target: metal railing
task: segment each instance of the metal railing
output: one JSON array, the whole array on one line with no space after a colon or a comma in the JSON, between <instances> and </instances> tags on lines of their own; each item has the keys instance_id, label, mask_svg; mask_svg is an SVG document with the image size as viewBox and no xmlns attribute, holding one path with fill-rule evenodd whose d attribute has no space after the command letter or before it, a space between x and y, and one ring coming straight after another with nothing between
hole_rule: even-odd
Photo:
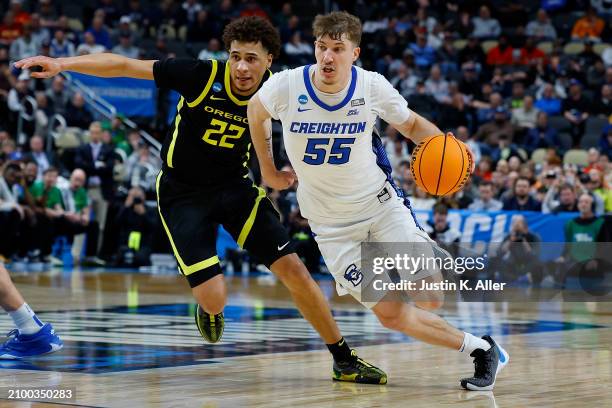
<instances>
[{"instance_id":1,"label":"metal railing","mask_svg":"<svg viewBox=\"0 0 612 408\"><path fill-rule=\"evenodd\" d=\"M87 104L96 112L107 119L113 119L117 114L116 108L98 95L91 89L78 80L74 78L67 72L62 72L61 75L65 78L70 89L74 92L78 92L82 94ZM128 118L120 118L121 122L127 127L131 129L138 130L140 135L158 155L161 150L161 143L147 132L138 128L137 124Z\"/></svg>"},{"instance_id":2,"label":"metal railing","mask_svg":"<svg viewBox=\"0 0 612 408\"><path fill-rule=\"evenodd\" d=\"M58 114L54 114L49 120L47 134L47 138L46 149L49 154L53 149L53 141L59 139L62 132L67 128L67 123L65 119L62 115ZM55 125L57 122L57 128Z\"/></svg>"}]
</instances>

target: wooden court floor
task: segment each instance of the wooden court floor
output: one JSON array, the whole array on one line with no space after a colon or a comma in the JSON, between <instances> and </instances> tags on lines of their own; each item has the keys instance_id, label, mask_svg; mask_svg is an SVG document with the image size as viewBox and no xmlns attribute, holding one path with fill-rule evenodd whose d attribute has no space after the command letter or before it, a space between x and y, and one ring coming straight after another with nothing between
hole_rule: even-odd
<instances>
[{"instance_id":1,"label":"wooden court floor","mask_svg":"<svg viewBox=\"0 0 612 408\"><path fill-rule=\"evenodd\" d=\"M187 284L178 276L76 270L12 275L21 291L43 320L51 322L65 342L65 348L58 353L24 362L0 362L0 407L279 407L421 407L444 406L477 407L612 407L612 303L457 303L450 300L441 312L448 321L475 334L491 333L510 353L510 363L498 379L494 392L467 392L460 388L458 379L473 373L472 360L463 354L419 343L381 327L371 314L350 299L336 297L331 280L319 282L331 302L343 334L362 357L385 369L390 377L386 387L331 382L331 358L314 331L300 318L283 287L270 276L250 277L235 276L229 279L231 297L226 312L226 330L223 343L215 345L203 344L193 322L194 305ZM7 390L15 387L32 388L72 389L77 393L74 399L51 402L15 401L7 400ZM9 332L11 323L5 314L0 319L0 332Z\"/></svg>"}]
</instances>

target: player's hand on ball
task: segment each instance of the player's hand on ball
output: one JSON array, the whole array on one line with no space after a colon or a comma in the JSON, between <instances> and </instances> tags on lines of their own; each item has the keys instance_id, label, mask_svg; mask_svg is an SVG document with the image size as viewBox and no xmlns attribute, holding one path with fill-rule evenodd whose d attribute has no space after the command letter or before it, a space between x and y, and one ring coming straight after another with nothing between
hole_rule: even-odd
<instances>
[{"instance_id":1,"label":"player's hand on ball","mask_svg":"<svg viewBox=\"0 0 612 408\"><path fill-rule=\"evenodd\" d=\"M472 165L470 170L470 174L473 174L476 165L475 160L475 156L469 145L463 142L456 138L456 137L452 132L448 132L447 135L452 137L463 144L465 147L467 152L470 156Z\"/></svg>"},{"instance_id":2,"label":"player's hand on ball","mask_svg":"<svg viewBox=\"0 0 612 408\"><path fill-rule=\"evenodd\" d=\"M265 184L274 189L279 190L285 190L293 185L297 178L296 174L292 171L287 171L277 170L274 174L263 176Z\"/></svg>"},{"instance_id":3,"label":"player's hand on ball","mask_svg":"<svg viewBox=\"0 0 612 408\"><path fill-rule=\"evenodd\" d=\"M456 138L451 132L444 134L437 134L424 139L416 146L412 153L411 170L416 185L424 191L434 196L448 196L462 189L467 182L474 168L472 154L469 150L467 145Z\"/></svg>"},{"instance_id":4,"label":"player's hand on ball","mask_svg":"<svg viewBox=\"0 0 612 408\"><path fill-rule=\"evenodd\" d=\"M61 72L61 65L57 59L43 56L35 56L18 61L13 65L17 68L24 69L29 69L33 67L41 67L43 71L39 72L31 72L31 76L35 78L49 78L58 74Z\"/></svg>"}]
</instances>

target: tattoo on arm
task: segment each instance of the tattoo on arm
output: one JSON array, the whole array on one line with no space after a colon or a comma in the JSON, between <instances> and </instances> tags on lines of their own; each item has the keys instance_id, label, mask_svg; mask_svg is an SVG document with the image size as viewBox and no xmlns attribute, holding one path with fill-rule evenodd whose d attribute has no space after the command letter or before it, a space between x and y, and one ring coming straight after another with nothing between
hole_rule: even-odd
<instances>
[{"instance_id":1,"label":"tattoo on arm","mask_svg":"<svg viewBox=\"0 0 612 408\"><path fill-rule=\"evenodd\" d=\"M274 157L273 154L272 131L271 122L267 120L266 127L266 132L267 134L265 139L267 147L267 151L269 158L273 160Z\"/></svg>"}]
</instances>

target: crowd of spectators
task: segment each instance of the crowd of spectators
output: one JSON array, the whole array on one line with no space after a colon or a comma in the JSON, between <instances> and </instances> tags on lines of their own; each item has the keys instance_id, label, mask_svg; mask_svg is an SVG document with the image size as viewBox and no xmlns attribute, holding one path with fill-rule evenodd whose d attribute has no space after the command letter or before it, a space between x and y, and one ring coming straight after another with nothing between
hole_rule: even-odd
<instances>
[{"instance_id":1,"label":"crowd of spectators","mask_svg":"<svg viewBox=\"0 0 612 408\"><path fill-rule=\"evenodd\" d=\"M435 122L443 131L452 131L472 148L477 168L467 187L451 197L435 198L416 188L410 172L410 154L414 145L382 122L379 127L398 184L407 192L415 209L432 209L436 204L477 211L513 210L552 213L578 211L578 198L585 193L592 197L595 218L612 211L612 170L612 48L605 40L612 38L612 0L587 0L482 2L424 0L367 2L335 1L331 7L351 11L363 20L360 66L384 74L415 111ZM155 209L144 204L154 198L155 175L161 164L158 156L142 140L138 130L127 128L120 117L105 120L90 108L83 94L73 90L61 76L41 81L11 67L9 62L40 54L56 57L111 52L134 58L160 59L170 56L227 59L220 37L224 26L236 16L257 15L273 20L283 40L282 54L272 69L296 66L314 61L310 25L315 14L323 11L323 3L286 2L167 0L159 2L98 0L93 8L56 0L0 1L0 227L0 254L5 258L48 260L57 236L69 237L75 259L100 264L103 260L134 265L146 263L147 254L160 245ZM293 236L303 242L301 252L314 269L318 256L307 224L300 214L293 189L286 192L271 192ZM157 117L141 126L161 139L167 126L168 92L161 90L157 97ZM49 130L55 114L63 116L77 143L60 146ZM281 146L276 145L278 167L288 164Z\"/></svg>"}]
</instances>

